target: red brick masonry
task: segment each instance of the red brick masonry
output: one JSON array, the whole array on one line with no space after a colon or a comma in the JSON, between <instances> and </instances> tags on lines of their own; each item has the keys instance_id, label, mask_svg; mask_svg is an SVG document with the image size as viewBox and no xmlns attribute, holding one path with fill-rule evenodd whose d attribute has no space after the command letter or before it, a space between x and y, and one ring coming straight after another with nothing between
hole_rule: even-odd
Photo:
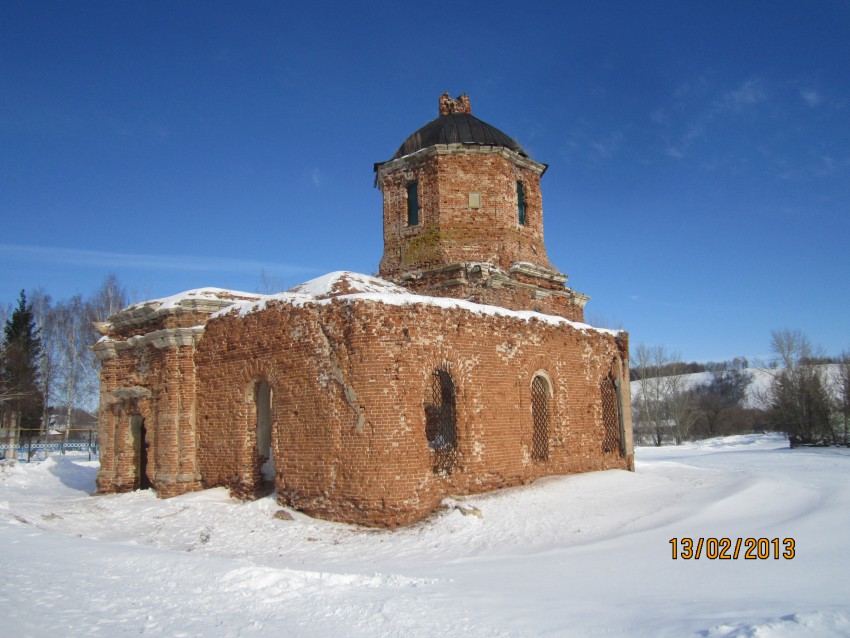
<instances>
[{"instance_id":1,"label":"red brick masonry","mask_svg":"<svg viewBox=\"0 0 850 638\"><path fill-rule=\"evenodd\" d=\"M602 393L627 368L627 334L598 330L560 318L529 312L522 313L461 301L397 293L355 293L321 300L303 295L278 295L254 304L244 301L210 319L195 346L157 347L153 344L132 348L104 361L101 415L102 468L97 481L100 491L130 490L135 487L139 449L135 449L129 421L135 414L144 418L149 438L148 475L159 493L166 496L203 487L225 485L244 498L263 491L256 441L257 416L253 388L266 380L272 388L271 423L277 488L280 501L319 517L379 526L399 526L427 516L449 494L474 493L530 481L542 476L613 468L630 469L632 462L630 426L616 446L606 448ZM425 428L434 370L442 366L449 371L456 387L457 465L451 473L437 472ZM550 387L547 460L532 460L531 382L536 375L543 375ZM628 382L621 384L622 406L628 407ZM338 274L340 280L377 280L351 274Z\"/></svg>"},{"instance_id":2,"label":"red brick masonry","mask_svg":"<svg viewBox=\"0 0 850 638\"><path fill-rule=\"evenodd\" d=\"M207 288L131 306L112 317L94 351L102 361L100 416L101 467L96 481L100 492L127 491L150 485L163 497L224 485L243 499L277 490L279 501L321 518L392 528L418 520L433 512L445 496L474 493L527 482L542 476L615 468L633 469L627 333L595 329L582 323L588 297L569 288L545 255L540 179L547 167L528 158L517 144L489 146L474 142L435 144L376 166L376 183L384 194L384 250L379 279L346 272L333 273L278 295L266 296ZM471 113L468 96L440 98L441 114ZM417 192L417 222L408 224L408 192ZM510 140L490 126L488 135L507 144Z\"/></svg>"}]
</instances>

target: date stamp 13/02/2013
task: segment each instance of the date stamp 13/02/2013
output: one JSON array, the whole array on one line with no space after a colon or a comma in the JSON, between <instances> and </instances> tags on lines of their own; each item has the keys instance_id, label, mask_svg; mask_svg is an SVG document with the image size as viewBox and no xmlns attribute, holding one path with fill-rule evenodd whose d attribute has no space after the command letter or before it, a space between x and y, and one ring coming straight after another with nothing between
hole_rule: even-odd
<instances>
[{"instance_id":1,"label":"date stamp 13/02/2013","mask_svg":"<svg viewBox=\"0 0 850 638\"><path fill-rule=\"evenodd\" d=\"M728 537L717 538L713 537L697 538L684 537L670 539L673 559L696 559L705 558L711 560L732 560L743 559L747 560L792 559L796 556L796 544L794 538L757 538L753 537L732 539Z\"/></svg>"}]
</instances>

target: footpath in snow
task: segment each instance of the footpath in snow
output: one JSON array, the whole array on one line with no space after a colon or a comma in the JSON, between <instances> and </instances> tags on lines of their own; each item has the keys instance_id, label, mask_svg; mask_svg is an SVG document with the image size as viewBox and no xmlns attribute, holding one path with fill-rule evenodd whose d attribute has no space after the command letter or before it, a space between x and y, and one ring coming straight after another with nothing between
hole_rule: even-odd
<instances>
[{"instance_id":1,"label":"footpath in snow","mask_svg":"<svg viewBox=\"0 0 850 638\"><path fill-rule=\"evenodd\" d=\"M679 636L771 638L850 635L850 450L788 448L786 440L773 434L719 438L675 447L637 449L637 473L613 471L544 479L528 486L463 499L461 505L480 509L482 518L449 509L418 525L390 532L314 520L292 511L293 521L274 518L280 508L272 498L240 504L219 488L162 501L149 491L91 497L98 463L68 456L4 467L0 475L0 542L3 572L0 599L3 636L115 636L120 634L178 636L405 636ZM793 538L794 558L673 560L671 538Z\"/></svg>"}]
</instances>

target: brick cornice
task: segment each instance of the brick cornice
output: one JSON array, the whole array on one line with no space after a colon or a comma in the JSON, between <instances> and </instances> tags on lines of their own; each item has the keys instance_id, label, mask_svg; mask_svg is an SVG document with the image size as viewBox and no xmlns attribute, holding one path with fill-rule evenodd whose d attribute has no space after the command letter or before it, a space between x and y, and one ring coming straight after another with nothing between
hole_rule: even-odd
<instances>
[{"instance_id":1,"label":"brick cornice","mask_svg":"<svg viewBox=\"0 0 850 638\"><path fill-rule=\"evenodd\" d=\"M117 330L131 326L140 325L162 317L193 313L202 314L211 314L228 307L241 300L241 298L219 299L187 297L172 305L164 306L158 301L151 301L135 305L113 315L110 319L112 329Z\"/></svg>"},{"instance_id":2,"label":"brick cornice","mask_svg":"<svg viewBox=\"0 0 850 638\"><path fill-rule=\"evenodd\" d=\"M533 171L542 176L548 168L547 164L539 163L512 150L499 146L472 145L455 143L456 144L437 144L400 158L375 165L376 179L376 184L380 186L384 175L398 170L413 168L432 157L450 155L500 155L516 165Z\"/></svg>"}]
</instances>

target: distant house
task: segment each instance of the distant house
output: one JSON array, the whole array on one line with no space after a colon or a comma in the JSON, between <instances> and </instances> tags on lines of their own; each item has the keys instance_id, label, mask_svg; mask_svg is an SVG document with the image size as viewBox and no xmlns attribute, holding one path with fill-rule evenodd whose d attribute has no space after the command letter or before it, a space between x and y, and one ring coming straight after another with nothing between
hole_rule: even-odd
<instances>
[{"instance_id":1,"label":"distant house","mask_svg":"<svg viewBox=\"0 0 850 638\"><path fill-rule=\"evenodd\" d=\"M98 419L97 415L80 408L72 408L69 422L67 408L64 406L56 406L50 408L49 415L49 421L50 429L47 435L54 436L64 436L67 430L69 438L75 438L88 437L89 431L97 431L98 427Z\"/></svg>"},{"instance_id":2,"label":"distant house","mask_svg":"<svg viewBox=\"0 0 850 638\"><path fill-rule=\"evenodd\" d=\"M471 115L468 96L453 98L441 96L439 117L410 135L391 159L375 165L376 184L383 194L384 251L377 278L349 272L335 272L274 296L207 288L130 306L113 316L95 350L102 362L99 492L113 492L152 487L163 497L214 486L227 486L239 497L251 498L276 488L278 501L319 517L378 526L406 525L431 513L447 495L473 493L528 482L543 476L613 468L633 469L627 333L594 328L584 323L585 296L565 286L567 278L549 262L544 245L540 179L548 167L531 159L511 137Z\"/></svg>"}]
</instances>

